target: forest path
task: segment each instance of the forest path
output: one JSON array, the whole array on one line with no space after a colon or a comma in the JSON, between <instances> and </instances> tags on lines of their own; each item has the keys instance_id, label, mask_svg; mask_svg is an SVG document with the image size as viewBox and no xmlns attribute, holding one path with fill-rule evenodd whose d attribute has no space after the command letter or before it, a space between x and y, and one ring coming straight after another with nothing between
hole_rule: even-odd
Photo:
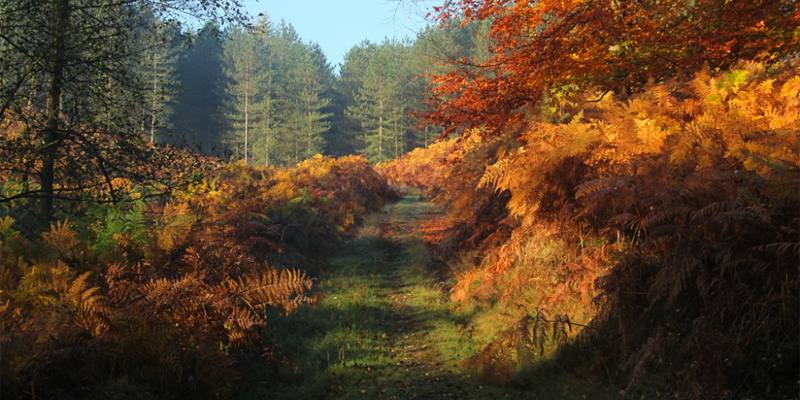
<instances>
[{"instance_id":1,"label":"forest path","mask_svg":"<svg viewBox=\"0 0 800 400\"><path fill-rule=\"evenodd\" d=\"M438 211L432 204L420 201L417 195L406 195L403 199L386 207L384 211L370 217L356 237L350 240L342 251L330 260L331 269L320 277L317 287L320 297L317 305L304 308L286 318L277 318L268 330L277 353L286 355L287 362L278 369L281 379L258 382L244 394L243 398L301 399L497 399L525 397L511 389L481 385L459 368L457 361L471 350L460 319L451 309L446 295L430 270L430 256L415 227L422 221L436 216ZM258 376L244 379L250 381Z\"/></svg>"}]
</instances>

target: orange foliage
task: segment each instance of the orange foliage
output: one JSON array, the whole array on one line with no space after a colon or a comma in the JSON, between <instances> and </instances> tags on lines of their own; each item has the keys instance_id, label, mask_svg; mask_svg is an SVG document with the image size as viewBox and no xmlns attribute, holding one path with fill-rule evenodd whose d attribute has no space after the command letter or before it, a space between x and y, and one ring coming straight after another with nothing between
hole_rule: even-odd
<instances>
[{"instance_id":1,"label":"orange foliage","mask_svg":"<svg viewBox=\"0 0 800 400\"><path fill-rule=\"evenodd\" d=\"M294 265L314 266L314 258L356 225L367 212L380 208L392 195L386 184L363 157L335 158L315 157L289 169L268 169L229 165L174 194L167 202L150 201L112 207L94 206L100 214L78 215L79 223L66 221L53 224L38 240L28 240L16 230L13 217L0 217L0 344L3 348L2 390L12 396L35 385L38 396L51 397L88 385L101 388L122 381L145 393L159 393L163 397L216 398L232 389L237 371L233 365L243 347L257 345L263 329L276 312L289 313L310 301L311 276Z\"/></svg>"},{"instance_id":2,"label":"orange foliage","mask_svg":"<svg viewBox=\"0 0 800 400\"><path fill-rule=\"evenodd\" d=\"M783 380L798 364L761 355L797 353L797 343L782 339L798 334L800 313L795 300L800 293L798 272L800 204L800 76L794 63L790 62L769 70L759 63L745 63L732 70L715 74L701 71L691 80L649 85L638 95L587 101L593 95L575 94L572 99L575 106L562 110L564 124L531 119L525 130L484 136L478 130L413 153L380 168L393 181L423 188L449 211L462 263L452 265L456 279L451 296L456 302L498 303L519 311L519 320L526 328L510 328L476 357L474 366L489 376L505 376L508 365L496 364L521 337L515 335L545 321L561 326L577 322L591 326L579 335L600 347L599 365L612 362L623 367L622 383L629 391L642 387L648 372L663 371L680 383L670 388L683 397L714 398L735 386L744 393L772 385L773 394L785 392L794 382ZM742 371L749 371L747 386L739 386Z\"/></svg>"},{"instance_id":3,"label":"orange foliage","mask_svg":"<svg viewBox=\"0 0 800 400\"><path fill-rule=\"evenodd\" d=\"M464 23L476 20L490 20L491 56L485 60L465 60L462 67L435 79L433 120L451 129L465 126L482 127L499 132L525 122L528 114L535 111L537 101L574 83L582 88L597 87L601 92L610 91L628 94L652 80L661 81L670 77L687 77L707 65L712 68L729 68L741 59L757 59L772 62L798 49L800 33L796 19L800 9L796 1L784 0L730 1L726 0L657 0L635 1L597 0L447 0L443 6L436 8L435 16L445 25L457 17Z\"/></svg>"},{"instance_id":4,"label":"orange foliage","mask_svg":"<svg viewBox=\"0 0 800 400\"><path fill-rule=\"evenodd\" d=\"M188 184L222 166L221 160L167 145L147 143L143 138L132 136L130 142L118 140L116 136L82 126L76 126L69 129L75 138L59 143L58 150L63 156L56 161L54 195L56 200L71 206L86 200L111 203L134 199L165 196L182 189ZM35 110L26 109L19 113L8 112L0 118L0 204L12 207L23 207L44 195L39 185L40 171L42 167L40 146L44 129L39 121ZM29 225L42 221L21 221Z\"/></svg>"}]
</instances>

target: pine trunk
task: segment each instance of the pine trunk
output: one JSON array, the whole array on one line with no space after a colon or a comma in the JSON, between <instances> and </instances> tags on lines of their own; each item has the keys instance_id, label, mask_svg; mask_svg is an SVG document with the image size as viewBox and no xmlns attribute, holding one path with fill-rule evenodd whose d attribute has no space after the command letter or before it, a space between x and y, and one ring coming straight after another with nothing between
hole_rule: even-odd
<instances>
[{"instance_id":1,"label":"pine trunk","mask_svg":"<svg viewBox=\"0 0 800 400\"><path fill-rule=\"evenodd\" d=\"M153 49L152 58L152 100L151 105L150 138L150 143L153 144L155 140L156 112L158 93L157 70L157 66L156 53Z\"/></svg>"},{"instance_id":2,"label":"pine trunk","mask_svg":"<svg viewBox=\"0 0 800 400\"><path fill-rule=\"evenodd\" d=\"M271 96L267 93L266 119L265 142L265 166L270 166L270 133L271 125L270 127L271 121Z\"/></svg>"},{"instance_id":3,"label":"pine trunk","mask_svg":"<svg viewBox=\"0 0 800 400\"><path fill-rule=\"evenodd\" d=\"M249 75L245 83L244 100L244 151L243 158L246 166L248 162L248 129L249 117L248 113L249 99L248 94L249 88Z\"/></svg>"},{"instance_id":4,"label":"pine trunk","mask_svg":"<svg viewBox=\"0 0 800 400\"><path fill-rule=\"evenodd\" d=\"M63 91L64 73L66 62L67 31L69 27L70 13L70 7L69 0L58 0L55 16L55 22L58 34L55 36L53 57L51 59L47 96L47 119L42 146L42 168L40 172L40 180L42 195L40 206L40 219L45 226L51 221L53 212L55 168L60 140L60 114Z\"/></svg>"},{"instance_id":5,"label":"pine trunk","mask_svg":"<svg viewBox=\"0 0 800 400\"><path fill-rule=\"evenodd\" d=\"M308 125L307 138L307 144L306 157L310 157L312 154L312 126L313 128L312 116L310 111L311 110L307 111L307 121Z\"/></svg>"},{"instance_id":6,"label":"pine trunk","mask_svg":"<svg viewBox=\"0 0 800 400\"><path fill-rule=\"evenodd\" d=\"M383 139L383 102L382 98L379 102L379 116L378 139L378 158L379 162L383 162L382 137Z\"/></svg>"}]
</instances>

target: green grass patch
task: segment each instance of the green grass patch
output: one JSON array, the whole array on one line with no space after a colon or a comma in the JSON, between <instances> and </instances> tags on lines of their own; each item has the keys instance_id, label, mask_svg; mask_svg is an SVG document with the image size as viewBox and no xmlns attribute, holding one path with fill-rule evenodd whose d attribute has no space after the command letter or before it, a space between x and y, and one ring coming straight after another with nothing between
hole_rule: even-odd
<instances>
[{"instance_id":1,"label":"green grass patch","mask_svg":"<svg viewBox=\"0 0 800 400\"><path fill-rule=\"evenodd\" d=\"M267 329L268 341L279 361L276 368L265 362L256 363L247 377L240 399L395 399L440 398L479 399L529 398L528 393L512 386L502 387L481 384L462 365L462 361L477 353L492 331L490 326L500 313L485 313L481 324L488 326L476 332L475 323L479 310L458 310L450 301L447 293L431 271L428 249L413 233L412 226L433 212L433 205L419 201L416 196L407 196L383 212L368 218L359 234L347 243L342 251L330 260L330 265L318 278L316 289L319 299L316 305L304 308L287 317L277 318ZM548 389L537 390L542 399L579 398L562 396L568 388L581 386L590 392L591 386L565 375L545 382Z\"/></svg>"}]
</instances>

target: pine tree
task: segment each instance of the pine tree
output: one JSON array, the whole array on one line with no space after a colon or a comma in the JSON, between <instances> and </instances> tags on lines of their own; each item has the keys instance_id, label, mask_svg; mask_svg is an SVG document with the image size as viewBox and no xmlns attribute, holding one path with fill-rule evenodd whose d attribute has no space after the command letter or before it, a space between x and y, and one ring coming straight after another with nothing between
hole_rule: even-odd
<instances>
[{"instance_id":1,"label":"pine tree","mask_svg":"<svg viewBox=\"0 0 800 400\"><path fill-rule=\"evenodd\" d=\"M275 164L286 165L299 161L299 133L302 126L302 114L300 110L300 86L297 71L294 67L298 63L300 51L302 44L298 35L292 26L282 21L276 29L271 48L272 58L274 62L272 70L272 87L275 100L270 102L274 117L271 132L274 141L271 150Z\"/></svg>"},{"instance_id":2,"label":"pine tree","mask_svg":"<svg viewBox=\"0 0 800 400\"><path fill-rule=\"evenodd\" d=\"M282 21L268 38L269 56L261 80L260 107L263 113L261 124L267 134L262 135L265 156L264 163L285 165L298 162L324 150L325 146L325 135L330 129L329 96L332 74L318 46L302 42L293 27Z\"/></svg>"},{"instance_id":3,"label":"pine tree","mask_svg":"<svg viewBox=\"0 0 800 400\"><path fill-rule=\"evenodd\" d=\"M272 157L274 138L273 127L274 123L273 118L273 105L274 101L273 94L273 75L271 70L267 70L265 78L261 81L262 85L261 89L262 99L260 105L263 115L261 120L262 128L261 140L263 144L264 165L269 167L272 163Z\"/></svg>"},{"instance_id":4,"label":"pine tree","mask_svg":"<svg viewBox=\"0 0 800 400\"><path fill-rule=\"evenodd\" d=\"M302 131L305 137L305 148L303 152L304 158L308 158L322 151L324 143L323 135L330 127L328 119L331 115L323 111L329 104L329 100L322 97L322 85L320 81L318 68L308 49L305 49L299 63L297 66L302 86L301 94L303 113L305 118Z\"/></svg>"},{"instance_id":5,"label":"pine tree","mask_svg":"<svg viewBox=\"0 0 800 400\"><path fill-rule=\"evenodd\" d=\"M274 113L276 62L274 45L275 33L271 23L266 16L261 16L253 27L252 34L256 36L257 42L257 50L259 61L259 69L256 75L256 97L253 103L253 108L258 117L256 118L258 131L253 140L253 162L263 157L263 165L270 166L274 162L272 158L274 138Z\"/></svg>"},{"instance_id":6,"label":"pine tree","mask_svg":"<svg viewBox=\"0 0 800 400\"><path fill-rule=\"evenodd\" d=\"M377 48L370 60L363 76L363 80L355 98L355 104L349 107L348 112L351 117L358 122L362 130L364 146L361 151L368 156L371 161L380 162L390 159L395 153L394 148L395 136L399 134L396 123L401 117L402 106L397 95L402 84L399 79L401 64L399 57L402 44L395 42L387 42Z\"/></svg>"},{"instance_id":7,"label":"pine tree","mask_svg":"<svg viewBox=\"0 0 800 400\"><path fill-rule=\"evenodd\" d=\"M240 142L242 146L242 152L240 157L247 165L249 157L251 137L250 132L252 107L258 87L257 80L262 68L259 62L259 45L258 36L252 32L240 27L232 27L227 33L224 45L225 65L225 73L228 79L227 93L231 102L229 118L232 124L229 134L228 140L238 151Z\"/></svg>"},{"instance_id":8,"label":"pine tree","mask_svg":"<svg viewBox=\"0 0 800 400\"><path fill-rule=\"evenodd\" d=\"M174 20L163 21L155 14L150 15L151 22L145 26L143 37L146 47L143 59L140 63L139 69L146 89L143 100L146 110L140 123L143 131L147 132L150 143L155 143L161 130L168 129L173 109L169 105L176 93L176 65L178 57L178 47L180 43L180 25Z\"/></svg>"},{"instance_id":9,"label":"pine tree","mask_svg":"<svg viewBox=\"0 0 800 400\"><path fill-rule=\"evenodd\" d=\"M329 144L329 148L336 154L344 154L355 153L365 146L363 131L360 121L354 116L356 100L364 79L369 64L378 46L368 41L365 41L350 49L345 56L344 61L340 66L340 73L334 84L333 115Z\"/></svg>"}]
</instances>

